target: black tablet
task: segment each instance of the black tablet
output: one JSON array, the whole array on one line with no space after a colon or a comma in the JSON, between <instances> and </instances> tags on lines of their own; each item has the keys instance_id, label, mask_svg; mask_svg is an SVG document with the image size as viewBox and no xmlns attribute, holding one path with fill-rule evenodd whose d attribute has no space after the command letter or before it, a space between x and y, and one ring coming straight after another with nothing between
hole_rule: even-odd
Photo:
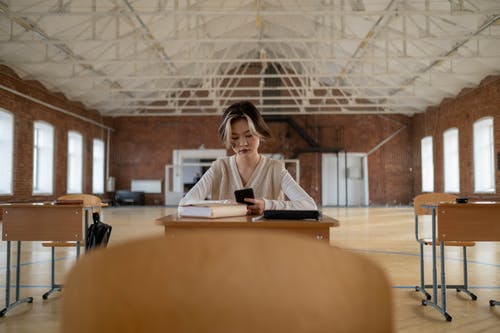
<instances>
[{"instance_id":1,"label":"black tablet","mask_svg":"<svg viewBox=\"0 0 500 333\"><path fill-rule=\"evenodd\" d=\"M264 210L263 218L267 219L290 220L295 220L310 219L314 220L319 221L321 217L321 213L317 210Z\"/></svg>"}]
</instances>

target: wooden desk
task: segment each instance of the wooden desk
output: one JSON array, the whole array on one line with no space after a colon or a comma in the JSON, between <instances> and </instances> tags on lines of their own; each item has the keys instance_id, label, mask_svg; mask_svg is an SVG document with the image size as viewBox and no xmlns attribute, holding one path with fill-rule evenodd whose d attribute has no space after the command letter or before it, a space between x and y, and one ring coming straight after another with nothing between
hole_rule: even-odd
<instances>
[{"instance_id":1,"label":"wooden desk","mask_svg":"<svg viewBox=\"0 0 500 333\"><path fill-rule=\"evenodd\" d=\"M445 254L444 241L500 241L500 202L472 202L467 204L445 203L439 204L436 206L426 206L432 209L432 242L433 252L432 256L433 260L433 300L423 300L422 305L430 305L436 308L445 316L446 320L451 321L452 317L446 312L446 305ZM438 287L437 274L437 262L436 247L440 246L441 256L441 282ZM441 287L441 305L437 300L437 289ZM490 300L490 306L499 305L500 301Z\"/></svg>"},{"instance_id":2,"label":"wooden desk","mask_svg":"<svg viewBox=\"0 0 500 333\"><path fill-rule=\"evenodd\" d=\"M329 241L329 231L330 227L336 227L340 226L339 221L333 218L324 215L320 221L299 220L267 220L263 219L258 221L252 222L252 216L246 216L211 219L179 217L176 213L156 219L157 224L165 225L165 234L174 236L186 232L192 232L193 230L206 229L234 228L243 229L270 229L291 231L309 235L319 240L325 240Z\"/></svg>"},{"instance_id":3,"label":"wooden desk","mask_svg":"<svg viewBox=\"0 0 500 333\"><path fill-rule=\"evenodd\" d=\"M5 290L6 307L0 311L0 317L4 316L7 312L20 303L31 303L34 297L19 298L20 276L20 271L21 241L74 241L78 243L77 248L79 252L79 242L84 241L83 234L84 236L83 223L88 226L87 208L82 205L57 205L38 203L14 203L0 205L3 210L2 240L7 241L6 279L6 292ZM17 241L16 278L16 298L14 303L10 304L10 277L11 241Z\"/></svg>"}]
</instances>

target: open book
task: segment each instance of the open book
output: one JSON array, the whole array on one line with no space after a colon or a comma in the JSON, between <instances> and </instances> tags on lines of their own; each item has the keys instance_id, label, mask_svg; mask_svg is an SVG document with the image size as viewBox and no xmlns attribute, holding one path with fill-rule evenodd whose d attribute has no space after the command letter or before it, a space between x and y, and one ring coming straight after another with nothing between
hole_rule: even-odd
<instances>
[{"instance_id":1,"label":"open book","mask_svg":"<svg viewBox=\"0 0 500 333\"><path fill-rule=\"evenodd\" d=\"M190 204L179 207L178 211L180 216L191 217L214 218L226 217L243 216L247 214L247 204L227 203L215 201L205 201L207 202L202 202Z\"/></svg>"}]
</instances>

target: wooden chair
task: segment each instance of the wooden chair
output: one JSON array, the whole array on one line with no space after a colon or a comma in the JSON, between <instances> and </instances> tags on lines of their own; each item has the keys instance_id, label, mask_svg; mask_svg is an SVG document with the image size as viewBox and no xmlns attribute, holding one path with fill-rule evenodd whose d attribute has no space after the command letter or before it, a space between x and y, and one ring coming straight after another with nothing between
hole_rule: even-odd
<instances>
[{"instance_id":1,"label":"wooden chair","mask_svg":"<svg viewBox=\"0 0 500 333\"><path fill-rule=\"evenodd\" d=\"M423 293L427 300L431 300L431 295L424 289L433 287L429 284L425 285L424 262L424 246L432 246L432 239L421 237L419 230L419 217L432 214L432 209L423 207L421 205L436 205L445 202L455 202L457 197L456 195L445 193L429 193L419 195L414 198L415 230L415 237L420 246L420 286L415 286L415 290ZM445 241L444 246L461 246L463 250L463 285L446 285L446 289L454 289L458 292L462 291L471 297L472 300L476 300L477 296L468 290L467 251L467 247L475 246L475 242L471 241Z\"/></svg>"},{"instance_id":2,"label":"wooden chair","mask_svg":"<svg viewBox=\"0 0 500 333\"><path fill-rule=\"evenodd\" d=\"M76 263L65 282L61 328L64 332L205 332L393 332L391 290L384 272L375 264L361 255L329 246L327 242L322 242L299 234L272 230L219 229L217 230L199 230L170 237L164 236L137 240L89 253Z\"/></svg>"},{"instance_id":3,"label":"wooden chair","mask_svg":"<svg viewBox=\"0 0 500 333\"><path fill-rule=\"evenodd\" d=\"M51 289L42 295L42 299L47 299L51 294L62 289L62 284L55 284L55 247L76 247L77 259L79 258L80 254L80 246L83 246L85 244L79 242L59 241L51 241L49 242L43 242L41 246L47 247L51 247ZM82 201L84 207L92 207L92 212L96 211L97 212L101 213L101 207L100 209L102 203L100 198L96 196L88 194L69 194L60 197L56 200L59 202L64 201L74 201L78 200ZM90 213L90 219L92 214Z\"/></svg>"}]
</instances>

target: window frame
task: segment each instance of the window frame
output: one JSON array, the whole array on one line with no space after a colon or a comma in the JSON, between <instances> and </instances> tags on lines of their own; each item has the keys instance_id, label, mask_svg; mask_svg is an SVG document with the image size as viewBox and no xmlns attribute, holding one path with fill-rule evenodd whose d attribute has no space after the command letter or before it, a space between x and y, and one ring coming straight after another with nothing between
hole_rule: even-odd
<instances>
[{"instance_id":1,"label":"window frame","mask_svg":"<svg viewBox=\"0 0 500 333\"><path fill-rule=\"evenodd\" d=\"M69 194L74 194L83 193L83 135L77 131L72 130L68 131L67 142L67 177L66 192ZM78 138L79 142L76 143L79 145L76 158L76 162L80 164L72 165L74 164L72 162L74 158L73 154L76 153L71 151L72 147L72 138L74 139ZM73 176L80 178L77 181L76 179L74 183L78 185L73 188L69 186L74 184L72 180ZM76 165L78 166L79 170L77 170L75 175L74 175L72 171Z\"/></svg>"},{"instance_id":2,"label":"window frame","mask_svg":"<svg viewBox=\"0 0 500 333\"><path fill-rule=\"evenodd\" d=\"M94 138L92 148L92 194L104 194L105 190L105 173L104 175L105 167L105 155L106 147L103 139ZM99 175L97 173L96 163L99 161L96 151L96 144L102 145L102 157L100 160L102 161L102 165L99 165ZM102 176L102 180L101 184L96 183L96 176L101 176ZM96 188L98 185L102 185L102 189Z\"/></svg>"},{"instance_id":3,"label":"window frame","mask_svg":"<svg viewBox=\"0 0 500 333\"><path fill-rule=\"evenodd\" d=\"M460 193L460 148L459 144L460 140L458 128L452 127L443 132L443 184L444 192L449 193ZM451 168L455 168L456 179L452 180L452 184L449 181L451 177L448 172ZM453 142L449 142L449 140L453 140ZM451 186L452 185L455 185L455 187Z\"/></svg>"},{"instance_id":4,"label":"window frame","mask_svg":"<svg viewBox=\"0 0 500 333\"><path fill-rule=\"evenodd\" d=\"M421 155L421 182L422 180L421 188L422 192L434 192L434 159L433 154L434 150L433 145L433 140L432 136L427 136L421 139L421 147L420 151ZM430 152L424 151L426 147L425 145L427 141L431 141L430 142L427 147L430 147ZM430 163L426 163L424 159L430 157ZM426 187L427 184L430 187Z\"/></svg>"},{"instance_id":5,"label":"window frame","mask_svg":"<svg viewBox=\"0 0 500 333\"><path fill-rule=\"evenodd\" d=\"M51 124L45 121L34 121L33 128L33 172L32 195L52 195L54 192L54 168L55 132L55 127ZM46 176L50 178L46 183L48 184L48 187L39 189L40 183L39 177L40 161L39 155L42 154L41 158L43 158L45 154L43 147L37 144L39 137L36 130L50 131L51 138L50 139L51 145L49 146L50 150L50 156L48 164L50 169Z\"/></svg>"},{"instance_id":6,"label":"window frame","mask_svg":"<svg viewBox=\"0 0 500 333\"><path fill-rule=\"evenodd\" d=\"M475 121L473 125L473 187L474 193L495 193L496 189L495 168L495 157L494 150L495 146L494 137L494 122L493 117L484 117ZM480 144L478 136L481 134L477 132L485 127L489 129L487 135L489 140L488 147L484 150L488 149L488 155L489 163L482 161L478 163L479 158L478 145ZM489 175L489 183L488 187L478 187L478 178L487 174Z\"/></svg>"},{"instance_id":7,"label":"window frame","mask_svg":"<svg viewBox=\"0 0 500 333\"><path fill-rule=\"evenodd\" d=\"M3 130L0 134L0 150L2 150L2 155L4 159L7 156L8 160L4 160L0 168L0 176L3 177L5 176L5 191L2 191L2 187L0 187L0 196L9 196L13 195L14 161L14 148L15 128L14 123L15 119L12 113L0 107L0 122L4 121L7 128L10 133L6 134ZM6 139L4 141L2 137Z\"/></svg>"}]
</instances>

